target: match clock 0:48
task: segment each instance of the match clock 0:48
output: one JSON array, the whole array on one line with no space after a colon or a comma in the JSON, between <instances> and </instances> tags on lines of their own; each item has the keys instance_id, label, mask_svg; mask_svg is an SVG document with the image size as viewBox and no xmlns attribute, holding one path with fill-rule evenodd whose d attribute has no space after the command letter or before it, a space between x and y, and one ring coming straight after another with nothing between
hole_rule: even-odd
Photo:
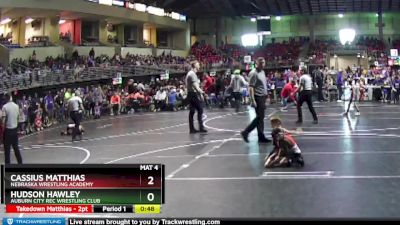
<instances>
[{"instance_id":1,"label":"match clock 0:48","mask_svg":"<svg viewBox=\"0 0 400 225\"><path fill-rule=\"evenodd\" d=\"M155 204L143 204L139 205L135 205L135 213L138 214L156 214L160 213L161 205Z\"/></svg>"}]
</instances>

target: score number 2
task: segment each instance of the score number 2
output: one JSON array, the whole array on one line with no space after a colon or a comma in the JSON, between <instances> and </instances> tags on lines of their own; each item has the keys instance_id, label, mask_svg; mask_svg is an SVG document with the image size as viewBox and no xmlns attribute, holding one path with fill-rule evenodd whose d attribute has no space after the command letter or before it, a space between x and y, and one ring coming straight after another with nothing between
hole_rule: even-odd
<instances>
[{"instance_id":1,"label":"score number 2","mask_svg":"<svg viewBox=\"0 0 400 225\"><path fill-rule=\"evenodd\" d=\"M149 176L148 179L148 185L154 185L154 177L153 176Z\"/></svg>"}]
</instances>

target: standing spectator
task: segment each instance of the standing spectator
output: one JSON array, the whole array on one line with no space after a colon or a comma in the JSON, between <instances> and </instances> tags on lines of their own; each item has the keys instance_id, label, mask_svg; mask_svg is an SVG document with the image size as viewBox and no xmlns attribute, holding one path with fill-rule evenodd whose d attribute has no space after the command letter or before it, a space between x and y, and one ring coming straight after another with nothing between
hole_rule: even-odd
<instances>
[{"instance_id":1,"label":"standing spectator","mask_svg":"<svg viewBox=\"0 0 400 225\"><path fill-rule=\"evenodd\" d=\"M276 93L276 99L277 101L281 101L281 93L286 83L286 81L283 74L279 73L280 74L277 74L275 85Z\"/></svg>"},{"instance_id":2,"label":"standing spectator","mask_svg":"<svg viewBox=\"0 0 400 225\"><path fill-rule=\"evenodd\" d=\"M232 94L235 100L235 104L236 112L239 112L241 104L242 104L242 88L248 85L244 78L240 75L240 70L238 69L236 70L235 70L231 79L230 87L232 90Z\"/></svg>"},{"instance_id":3,"label":"standing spectator","mask_svg":"<svg viewBox=\"0 0 400 225\"><path fill-rule=\"evenodd\" d=\"M72 97L71 88L68 88L64 95L64 101L67 102L68 102L71 97Z\"/></svg>"},{"instance_id":4,"label":"standing spectator","mask_svg":"<svg viewBox=\"0 0 400 225\"><path fill-rule=\"evenodd\" d=\"M318 68L316 71L315 76L315 83L317 87L318 93L318 100L321 102L325 101L323 94L323 85L324 81L323 74L321 70L322 70L322 68Z\"/></svg>"},{"instance_id":5,"label":"standing spectator","mask_svg":"<svg viewBox=\"0 0 400 225\"><path fill-rule=\"evenodd\" d=\"M72 54L72 59L75 61L77 61L79 57L79 54L77 50L75 50Z\"/></svg>"},{"instance_id":6,"label":"standing spectator","mask_svg":"<svg viewBox=\"0 0 400 225\"><path fill-rule=\"evenodd\" d=\"M224 108L224 96L225 90L224 79L222 74L218 74L217 77L217 79L215 83L215 94L217 99L219 100L220 104L220 108Z\"/></svg>"},{"instance_id":7,"label":"standing spectator","mask_svg":"<svg viewBox=\"0 0 400 225\"><path fill-rule=\"evenodd\" d=\"M32 61L36 61L36 57L37 59L36 54L35 50L33 50L32 57Z\"/></svg>"},{"instance_id":8,"label":"standing spectator","mask_svg":"<svg viewBox=\"0 0 400 225\"><path fill-rule=\"evenodd\" d=\"M95 52L93 47L92 47L89 53L89 57L94 60L95 58Z\"/></svg>"},{"instance_id":9,"label":"standing spectator","mask_svg":"<svg viewBox=\"0 0 400 225\"><path fill-rule=\"evenodd\" d=\"M21 103L19 106L19 110L18 129L19 133L23 135L24 133L25 135L26 122L26 118L24 113L23 106Z\"/></svg>"},{"instance_id":10,"label":"standing spectator","mask_svg":"<svg viewBox=\"0 0 400 225\"><path fill-rule=\"evenodd\" d=\"M400 81L399 76L396 76L393 82L393 88L394 96L393 100L394 98L394 103L395 103L399 104L400 88Z\"/></svg>"},{"instance_id":11,"label":"standing spectator","mask_svg":"<svg viewBox=\"0 0 400 225\"><path fill-rule=\"evenodd\" d=\"M34 99L33 100L31 96L30 95L28 99L29 103L28 109L29 119L29 131L32 132L35 130L35 126L34 125L35 123L36 113L35 113L38 108L38 105Z\"/></svg>"},{"instance_id":12,"label":"standing spectator","mask_svg":"<svg viewBox=\"0 0 400 225\"><path fill-rule=\"evenodd\" d=\"M203 88L205 93L208 94L209 94L209 90L212 85L214 85L214 79L206 73L203 74L204 80L204 85L203 83L204 88Z\"/></svg>"},{"instance_id":13,"label":"standing spectator","mask_svg":"<svg viewBox=\"0 0 400 225\"><path fill-rule=\"evenodd\" d=\"M64 97L62 93L62 92L59 91L55 97L54 99L55 105L55 110L56 118L58 122L59 123L63 122L65 117Z\"/></svg>"},{"instance_id":14,"label":"standing spectator","mask_svg":"<svg viewBox=\"0 0 400 225\"><path fill-rule=\"evenodd\" d=\"M94 110L95 104L94 99L93 92L91 89L88 94L85 96L84 101L85 108L87 111L87 116L91 116L90 115L94 116Z\"/></svg>"},{"instance_id":15,"label":"standing spectator","mask_svg":"<svg viewBox=\"0 0 400 225\"><path fill-rule=\"evenodd\" d=\"M94 89L94 93L93 93L95 105L95 118L100 118L101 114L101 107L103 103L104 97L104 93L100 85L98 87Z\"/></svg>"},{"instance_id":16,"label":"standing spectator","mask_svg":"<svg viewBox=\"0 0 400 225\"><path fill-rule=\"evenodd\" d=\"M133 85L134 84L134 80L132 79L130 79L127 84L126 88L125 89L126 92L128 92L128 94L131 94L135 92Z\"/></svg>"},{"instance_id":17,"label":"standing spectator","mask_svg":"<svg viewBox=\"0 0 400 225\"><path fill-rule=\"evenodd\" d=\"M21 109L22 109L22 111L24 115L23 117L25 118L24 129L24 131L27 131L28 129L28 115L29 117L28 110L29 104L28 99L27 101L25 94L24 96L23 94L22 99L19 104Z\"/></svg>"},{"instance_id":18,"label":"standing spectator","mask_svg":"<svg viewBox=\"0 0 400 225\"><path fill-rule=\"evenodd\" d=\"M343 88L342 90L343 82L343 71L341 70L340 69L338 74L336 83L339 94L337 102L342 102Z\"/></svg>"},{"instance_id":19,"label":"standing spectator","mask_svg":"<svg viewBox=\"0 0 400 225\"><path fill-rule=\"evenodd\" d=\"M45 109L47 113L46 113L49 119L50 124L51 123L53 122L54 112L54 100L50 90L44 98Z\"/></svg>"},{"instance_id":20,"label":"standing spectator","mask_svg":"<svg viewBox=\"0 0 400 225\"><path fill-rule=\"evenodd\" d=\"M327 74L329 75L327 76L325 84L326 84L327 90L328 101L330 102L333 101L333 97L332 92L335 91L335 92L337 91L337 87L334 86L334 83L331 75Z\"/></svg>"},{"instance_id":21,"label":"standing spectator","mask_svg":"<svg viewBox=\"0 0 400 225\"><path fill-rule=\"evenodd\" d=\"M136 88L138 92L139 91L144 91L145 89L145 88L142 82L139 82Z\"/></svg>"},{"instance_id":22,"label":"standing spectator","mask_svg":"<svg viewBox=\"0 0 400 225\"><path fill-rule=\"evenodd\" d=\"M362 76L359 81L359 90L360 94L359 99L360 103L362 101L364 101L365 97L366 88L365 81L365 80Z\"/></svg>"},{"instance_id":23,"label":"standing spectator","mask_svg":"<svg viewBox=\"0 0 400 225\"><path fill-rule=\"evenodd\" d=\"M22 164L22 159L18 143L18 129L17 131L18 125L19 109L18 105L13 102L11 96L8 94L5 95L5 100L7 103L3 106L2 111L2 120L4 129L4 140L5 160L5 164L10 164L10 156L11 146L13 147L14 153L16 157L18 164Z\"/></svg>"}]
</instances>

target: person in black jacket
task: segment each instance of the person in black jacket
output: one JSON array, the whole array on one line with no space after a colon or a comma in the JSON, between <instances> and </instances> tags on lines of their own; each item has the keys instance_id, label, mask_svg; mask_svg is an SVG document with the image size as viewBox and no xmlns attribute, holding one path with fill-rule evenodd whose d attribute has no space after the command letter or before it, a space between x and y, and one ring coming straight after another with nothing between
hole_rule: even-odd
<instances>
[{"instance_id":1,"label":"person in black jacket","mask_svg":"<svg viewBox=\"0 0 400 225\"><path fill-rule=\"evenodd\" d=\"M315 72L315 84L317 85L318 99L320 101L325 101L323 94L323 82L324 84L323 79L324 81L322 70L321 72L321 68L318 68Z\"/></svg>"},{"instance_id":2,"label":"person in black jacket","mask_svg":"<svg viewBox=\"0 0 400 225\"><path fill-rule=\"evenodd\" d=\"M218 74L215 84L215 94L220 103L220 108L224 108L224 96L225 90L224 79L222 74Z\"/></svg>"}]
</instances>

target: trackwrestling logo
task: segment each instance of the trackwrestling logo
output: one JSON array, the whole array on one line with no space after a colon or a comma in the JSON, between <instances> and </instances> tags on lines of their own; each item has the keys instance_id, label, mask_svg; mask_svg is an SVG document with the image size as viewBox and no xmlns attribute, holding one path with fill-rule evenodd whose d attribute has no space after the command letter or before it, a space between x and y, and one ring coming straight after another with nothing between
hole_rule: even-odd
<instances>
[{"instance_id":1,"label":"trackwrestling logo","mask_svg":"<svg viewBox=\"0 0 400 225\"><path fill-rule=\"evenodd\" d=\"M14 224L13 223L13 218L8 218L7 220L7 224L10 225Z\"/></svg>"}]
</instances>

